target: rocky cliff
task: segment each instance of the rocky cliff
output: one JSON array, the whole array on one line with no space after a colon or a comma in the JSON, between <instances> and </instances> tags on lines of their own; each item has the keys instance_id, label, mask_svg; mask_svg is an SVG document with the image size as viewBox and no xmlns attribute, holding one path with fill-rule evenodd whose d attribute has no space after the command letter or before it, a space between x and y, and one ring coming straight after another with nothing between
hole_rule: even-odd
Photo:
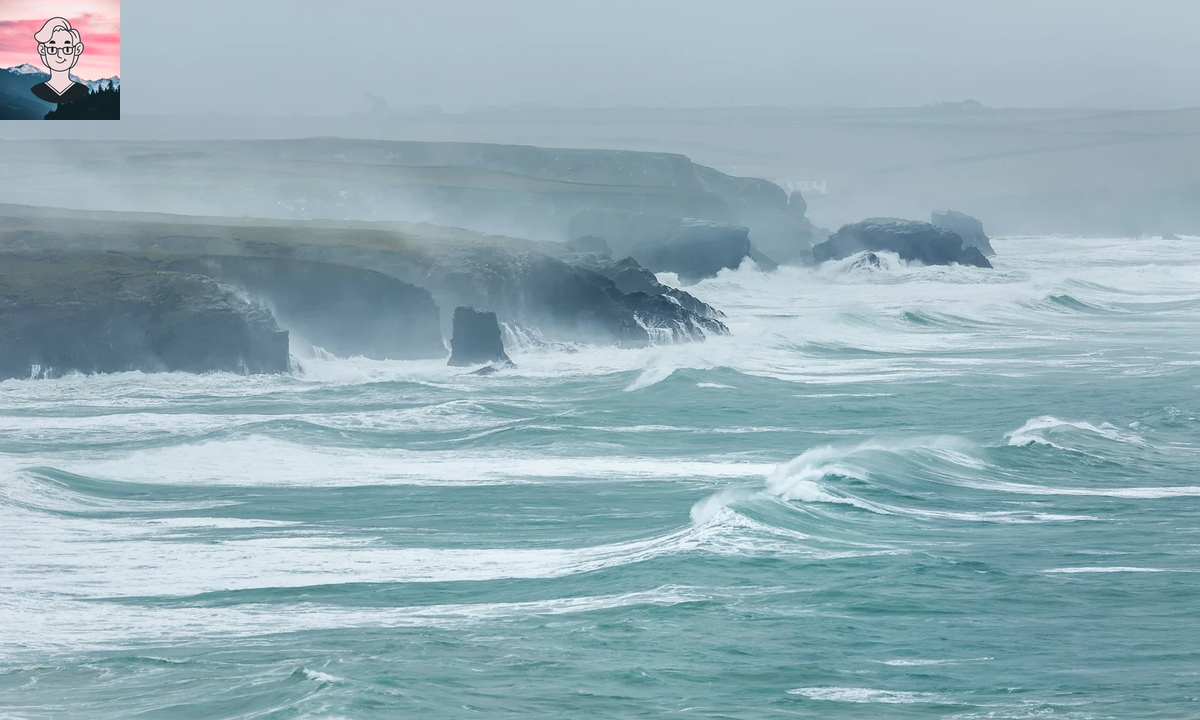
<instances>
[{"instance_id":1,"label":"rocky cliff","mask_svg":"<svg viewBox=\"0 0 1200 720\"><path fill-rule=\"evenodd\" d=\"M607 276L572 264L573 255L563 242L542 243L478 234L456 229L398 223L297 222L60 210L0 205L0 247L106 248L155 257L167 267L209 274L247 288L253 297L263 297L302 338L342 354L395 357L394 352L416 353L404 357L444 356L444 349L435 348L430 297L441 310L440 334L450 334L449 308L463 305L497 313L501 322L517 324L542 334L546 339L633 345L698 339L728 330L698 301L682 291L641 296L621 291ZM365 318L357 329L351 319L356 313Z\"/></svg>"},{"instance_id":2,"label":"rocky cliff","mask_svg":"<svg viewBox=\"0 0 1200 720\"><path fill-rule=\"evenodd\" d=\"M336 264L305 261L284 257L221 256L167 258L155 261L162 267L214 278L244 291L270 308L279 323L293 332L297 338L341 357L362 356L374 359L424 359L445 357L446 352L439 320L439 310L428 291L379 272Z\"/></svg>"},{"instance_id":3,"label":"rocky cliff","mask_svg":"<svg viewBox=\"0 0 1200 720\"><path fill-rule=\"evenodd\" d=\"M0 378L50 377L72 372L166 371L259 373L284 372L289 368L288 333L280 330L269 311L212 279L186 273L163 271L115 253L39 251L33 252L0 252Z\"/></svg>"},{"instance_id":4,"label":"rocky cliff","mask_svg":"<svg viewBox=\"0 0 1200 720\"><path fill-rule=\"evenodd\" d=\"M583 210L615 210L718 222L749 228L750 240L767 256L786 263L806 257L815 235L802 200L767 180L729 176L678 154L463 143L401 142L331 138L306 139L187 142L30 142L0 147L13 174L24 179L20 185L0 189L0 202L39 202L50 193L96 202L96 208L202 215L214 213L305 220L319 218L380 221L419 221L542 240L565 240L568 220Z\"/></svg>"}]
</instances>

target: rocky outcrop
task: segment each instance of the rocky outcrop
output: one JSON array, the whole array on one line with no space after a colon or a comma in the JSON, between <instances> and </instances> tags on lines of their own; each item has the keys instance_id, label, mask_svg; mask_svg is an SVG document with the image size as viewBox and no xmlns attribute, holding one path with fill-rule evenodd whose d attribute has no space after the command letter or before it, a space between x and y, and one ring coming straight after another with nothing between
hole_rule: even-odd
<instances>
[{"instance_id":1,"label":"rocky outcrop","mask_svg":"<svg viewBox=\"0 0 1200 720\"><path fill-rule=\"evenodd\" d=\"M597 273L611 280L620 292L626 294L640 293L653 297L665 297L695 317L690 324L701 324L703 331L712 334L725 334L727 330L722 322L724 314L696 298L685 291L660 283L654 274L640 265L632 257L616 261L607 260L598 262L595 258L582 257L576 259L574 264ZM664 310L670 309L664 306Z\"/></svg>"},{"instance_id":2,"label":"rocky outcrop","mask_svg":"<svg viewBox=\"0 0 1200 720\"><path fill-rule=\"evenodd\" d=\"M184 273L163 271L110 252L5 252L0 257L0 378L51 377L71 372L100 373L138 370L148 372L162 371L259 373L286 372L289 368L288 332L281 331L269 311L212 279Z\"/></svg>"},{"instance_id":3,"label":"rocky outcrop","mask_svg":"<svg viewBox=\"0 0 1200 720\"><path fill-rule=\"evenodd\" d=\"M480 242L439 258L424 280L442 306L464 305L496 312L500 321L534 329L548 340L608 344L630 347L644 346L656 342L675 342L702 339L708 335L729 332L715 316L715 311L681 291L648 293L643 291L623 292L612 279L586 266L576 266L558 259L533 253L514 253L494 245ZM686 297L690 303L677 299L677 293Z\"/></svg>"},{"instance_id":4,"label":"rocky outcrop","mask_svg":"<svg viewBox=\"0 0 1200 720\"><path fill-rule=\"evenodd\" d=\"M294 330L294 337L338 354L377 357L446 357L440 338L452 334L450 309L462 305L496 313L500 322L528 330L545 341L607 343L632 346L699 339L728 332L715 311L684 292L661 286L647 273L654 287L644 299L620 290L612 279L571 259L593 257L598 265L612 262L602 256L572 254L563 242L537 242L479 234L459 229L399 223L297 222L80 211L0 205L0 248L105 248L155 258L160 267L208 275L241 287L251 299L260 299L275 311L283 326ZM434 304L440 309L437 333L433 331Z\"/></svg>"},{"instance_id":5,"label":"rocky outcrop","mask_svg":"<svg viewBox=\"0 0 1200 720\"><path fill-rule=\"evenodd\" d=\"M930 219L933 224L956 233L962 238L964 248L975 246L986 257L992 257L996 254L990 244L990 240L984 231L982 222L971 216L952 210L943 213L933 212Z\"/></svg>"},{"instance_id":6,"label":"rocky outcrop","mask_svg":"<svg viewBox=\"0 0 1200 720\"><path fill-rule=\"evenodd\" d=\"M928 223L890 218L874 218L844 226L831 236L829 240L813 247L812 254L816 262L845 258L863 251L884 251L896 253L900 258L929 265L961 264L987 268L992 266L976 247L964 249L962 239L958 234Z\"/></svg>"},{"instance_id":7,"label":"rocky outcrop","mask_svg":"<svg viewBox=\"0 0 1200 720\"><path fill-rule=\"evenodd\" d=\"M675 272L683 282L691 283L716 275L721 269L738 267L752 252L748 228L718 222L645 213L635 213L612 210L586 210L572 218L568 230L573 248L585 237L603 239L615 257L632 257L653 272Z\"/></svg>"},{"instance_id":8,"label":"rocky outcrop","mask_svg":"<svg viewBox=\"0 0 1200 720\"><path fill-rule=\"evenodd\" d=\"M453 319L453 329L451 341L451 355L448 362L450 366L464 366L490 364L494 368L498 366L509 367L513 364L505 352L498 320L495 312L481 312L469 307L460 306L455 309Z\"/></svg>"}]
</instances>

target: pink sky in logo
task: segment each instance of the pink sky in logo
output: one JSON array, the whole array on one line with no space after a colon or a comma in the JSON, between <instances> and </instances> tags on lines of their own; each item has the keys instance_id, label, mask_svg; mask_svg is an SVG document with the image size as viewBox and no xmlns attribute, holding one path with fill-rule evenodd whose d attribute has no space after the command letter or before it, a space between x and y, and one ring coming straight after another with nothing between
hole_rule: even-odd
<instances>
[{"instance_id":1,"label":"pink sky in logo","mask_svg":"<svg viewBox=\"0 0 1200 720\"><path fill-rule=\"evenodd\" d=\"M25 64L45 69L40 59L34 34L52 17L65 17L78 32L86 49L71 74L81 79L92 80L120 75L120 0L0 0L0 69Z\"/></svg>"}]
</instances>

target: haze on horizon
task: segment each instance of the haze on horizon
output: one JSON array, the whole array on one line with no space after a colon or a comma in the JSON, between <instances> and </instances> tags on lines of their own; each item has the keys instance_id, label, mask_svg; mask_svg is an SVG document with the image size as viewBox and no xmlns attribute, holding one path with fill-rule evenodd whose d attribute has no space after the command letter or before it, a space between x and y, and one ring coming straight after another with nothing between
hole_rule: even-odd
<instances>
[{"instance_id":1,"label":"haze on horizon","mask_svg":"<svg viewBox=\"0 0 1200 720\"><path fill-rule=\"evenodd\" d=\"M984 0L844 1L760 0L613 0L591 3L552 0L440 0L436 2L389 2L385 0L210 0L188 3L124 0L125 112L129 114L334 115L367 110L369 92L396 108L435 105L451 112L483 107L528 104L559 107L910 106L970 98L995 107L1065 107L1157 108L1200 105L1200 56L1193 38L1200 21L1200 4L1189 0Z\"/></svg>"}]
</instances>

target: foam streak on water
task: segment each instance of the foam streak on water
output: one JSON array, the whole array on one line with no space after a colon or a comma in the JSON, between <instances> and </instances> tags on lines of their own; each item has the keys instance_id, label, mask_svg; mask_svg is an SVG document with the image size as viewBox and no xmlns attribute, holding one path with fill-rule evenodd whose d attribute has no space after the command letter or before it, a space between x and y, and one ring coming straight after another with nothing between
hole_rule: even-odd
<instances>
[{"instance_id":1,"label":"foam streak on water","mask_svg":"<svg viewBox=\"0 0 1200 720\"><path fill-rule=\"evenodd\" d=\"M628 350L557 346L509 332L516 370L474 377L435 362L371 362L308 352L298 375L249 377L125 374L0 384L0 717L340 718L553 716L1096 718L1195 716L1200 626L1194 619L1200 574L1200 242L1012 238L996 240L996 269L916 267L887 256L882 268L854 268L854 260L764 275L749 265L689 289L727 314L732 336L695 344Z\"/></svg>"}]
</instances>

